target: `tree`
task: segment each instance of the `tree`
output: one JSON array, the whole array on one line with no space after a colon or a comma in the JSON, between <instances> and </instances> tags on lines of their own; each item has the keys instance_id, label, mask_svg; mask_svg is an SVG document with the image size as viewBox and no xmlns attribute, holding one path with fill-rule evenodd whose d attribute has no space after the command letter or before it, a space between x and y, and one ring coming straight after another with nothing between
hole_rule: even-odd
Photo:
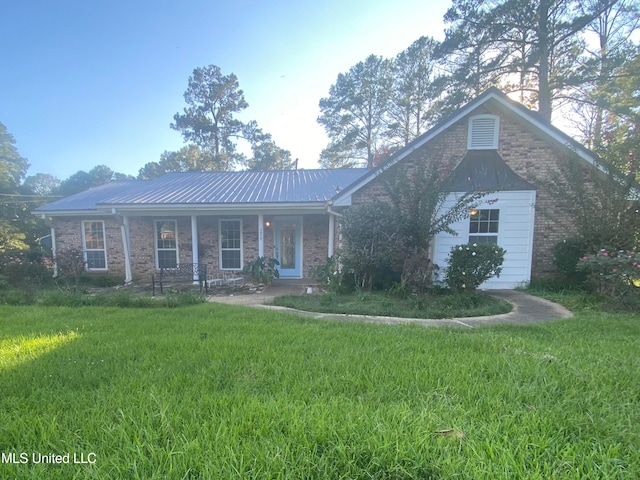
<instances>
[{"instance_id":1,"label":"tree","mask_svg":"<svg viewBox=\"0 0 640 480\"><path fill-rule=\"evenodd\" d=\"M62 196L66 196L108 183L114 180L121 180L132 179L133 177L121 173L117 173L107 166L103 165L99 165L94 167L88 172L80 170L61 182L57 193Z\"/></svg>"},{"instance_id":2,"label":"tree","mask_svg":"<svg viewBox=\"0 0 640 480\"><path fill-rule=\"evenodd\" d=\"M288 170L292 169L294 163L291 158L291 153L287 150L278 147L269 134L261 141L256 141L251 145L253 156L247 163L248 170Z\"/></svg>"},{"instance_id":3,"label":"tree","mask_svg":"<svg viewBox=\"0 0 640 480\"><path fill-rule=\"evenodd\" d=\"M11 190L20 185L25 176L29 166L27 159L20 155L15 145L16 142L13 136L8 131L4 124L0 121L0 190Z\"/></svg>"},{"instance_id":4,"label":"tree","mask_svg":"<svg viewBox=\"0 0 640 480\"><path fill-rule=\"evenodd\" d=\"M348 270L355 275L357 284L362 288L371 289L378 274L385 269L402 271L401 284L411 291L422 292L432 286L434 266L429 257L430 248L434 237L441 232L455 234L450 225L468 216L471 209L476 206L479 199L489 192L483 191L469 192L458 196L453 204L448 209L444 206L450 194L447 181L453 168L453 164L444 164L433 160L424 154L416 156L414 163L393 165L380 175L385 194L372 203L348 209L341 221L341 233L346 244L340 255L340 260Z\"/></svg>"},{"instance_id":5,"label":"tree","mask_svg":"<svg viewBox=\"0 0 640 480\"><path fill-rule=\"evenodd\" d=\"M607 127L607 115L613 114L612 119L618 118L621 104L626 104L624 110L633 105L629 100L629 93L634 91L619 87L628 87L629 78L638 77L637 64L638 48L632 44L631 37L640 24L640 8L637 3L627 0L620 0L605 7L601 14L587 26L586 33L594 36L596 41L586 43L586 51L588 55L585 60L584 69L590 78L581 86L575 109L580 113L578 126L582 134L584 142L589 148L599 148L603 140L603 132ZM585 16L590 11L597 10L604 0L582 0L581 11Z\"/></svg>"},{"instance_id":6,"label":"tree","mask_svg":"<svg viewBox=\"0 0 640 480\"><path fill-rule=\"evenodd\" d=\"M36 173L35 175L31 175L26 177L22 185L22 192L27 195L34 194L43 197L47 197L53 195L55 195L60 186L61 181L53 175L44 173Z\"/></svg>"},{"instance_id":7,"label":"tree","mask_svg":"<svg viewBox=\"0 0 640 480\"><path fill-rule=\"evenodd\" d=\"M139 170L138 179L151 179L159 177L170 172L207 171L220 170L220 165L216 164L214 157L209 151L204 150L193 144L189 144L174 152L166 151L161 154L159 162L149 162Z\"/></svg>"},{"instance_id":8,"label":"tree","mask_svg":"<svg viewBox=\"0 0 640 480\"><path fill-rule=\"evenodd\" d=\"M26 158L22 157L15 146L16 142L14 138L8 131L4 124L0 122L0 252L15 249L27 249L26 236L19 227L22 219L28 212L28 206L19 192L19 187L26 174L29 165Z\"/></svg>"},{"instance_id":9,"label":"tree","mask_svg":"<svg viewBox=\"0 0 640 480\"><path fill-rule=\"evenodd\" d=\"M624 72L635 56L637 60L638 50L632 46L631 37L640 24L640 8L637 3L626 0L620 0L605 7L601 15L588 25L587 30L593 33L598 40L595 48L586 47L591 59L587 67L591 66L593 81L587 84L585 91L585 101L594 107L594 122L592 135L586 139L588 145L597 146L601 143L606 106L614 100L607 93L608 87L612 84L618 83L620 78L638 73ZM582 6L582 10L585 15L590 11L597 10L604 0L585 0Z\"/></svg>"},{"instance_id":10,"label":"tree","mask_svg":"<svg viewBox=\"0 0 640 480\"><path fill-rule=\"evenodd\" d=\"M165 152L158 165L149 164L141 170L139 176L146 177L154 175L161 171L182 171L199 170L203 171L222 170L232 170L239 166L247 166L253 168L258 165L265 169L278 168L277 162L286 157L289 152L280 148L271 140L271 136L260 129L254 120L244 124L234 116L249 106L234 74L223 75L220 68L214 65L194 69L188 81L188 87L183 96L187 104L182 114L176 113L171 128L181 132L185 141L192 143L178 152ZM254 158L249 160L238 149L237 141L245 141L250 145L254 153ZM264 154L267 149L273 150L271 155ZM273 165L269 164L269 159L277 163ZM177 164L169 167L172 162Z\"/></svg>"},{"instance_id":11,"label":"tree","mask_svg":"<svg viewBox=\"0 0 640 480\"><path fill-rule=\"evenodd\" d=\"M233 74L223 75L219 67L213 65L209 66L195 69L188 81L188 87L184 94L184 98L187 104L183 114L176 113L171 128L181 132L186 142L192 142L203 150L209 150L221 170L230 170L243 160L243 156L236 151L236 140L243 137L244 124L233 116L248 107L243 91L239 87L237 77Z\"/></svg>"},{"instance_id":12,"label":"tree","mask_svg":"<svg viewBox=\"0 0 640 480\"><path fill-rule=\"evenodd\" d=\"M416 158L414 164L396 165L385 172L383 184L392 206L394 229L397 233L403 263L402 270L402 284L416 290L422 290L430 285L433 266L429 257L431 243L436 235L442 232L457 234L449 226L468 216L471 209L477 206L478 201L488 191L476 191L464 193L458 196L451 207L444 209L444 204L451 192L447 186L447 181L453 169L453 164L447 164L436 161L423 154Z\"/></svg>"},{"instance_id":13,"label":"tree","mask_svg":"<svg viewBox=\"0 0 640 480\"><path fill-rule=\"evenodd\" d=\"M615 77L600 89L600 98L604 104L601 133L598 143L593 146L594 151L603 159L606 164L640 181L640 47L626 49L625 55L626 59L623 65L616 69ZM594 135L598 117L594 114Z\"/></svg>"},{"instance_id":14,"label":"tree","mask_svg":"<svg viewBox=\"0 0 640 480\"><path fill-rule=\"evenodd\" d=\"M626 175L603 161L599 170L584 164L582 160L575 155L570 155L565 158L556 171L544 185L548 192L554 197L556 204L566 212L569 217L573 219L577 237L587 250L582 253L594 253L603 248L618 250L637 249L640 231L640 199L634 175Z\"/></svg>"},{"instance_id":15,"label":"tree","mask_svg":"<svg viewBox=\"0 0 640 480\"><path fill-rule=\"evenodd\" d=\"M523 99L527 97L538 105L538 113L549 122L555 102L567 96L569 90L584 82L584 77L577 67L580 65L579 59L585 47L581 34L584 29L619 0L600 0L581 12L578 9L580 0L455 0L445 16L445 21L450 24L444 43L443 54L455 56L467 51L470 59L476 56L480 67L477 73L491 75L507 86L511 84L511 91L520 91ZM464 85L465 69L469 69L469 62L464 62L454 71L454 78ZM517 80L512 84L511 76Z\"/></svg>"},{"instance_id":16,"label":"tree","mask_svg":"<svg viewBox=\"0 0 640 480\"><path fill-rule=\"evenodd\" d=\"M492 38L492 23L484 18L487 14L488 5L481 2L456 2L447 12L444 18L445 22L452 25L446 32L445 40L436 48L435 55L438 60L438 71L434 80L434 97L436 97L436 116L441 119L479 95L489 87L498 85L500 77L507 71L502 67L503 57L494 48Z\"/></svg>"},{"instance_id":17,"label":"tree","mask_svg":"<svg viewBox=\"0 0 640 480\"><path fill-rule=\"evenodd\" d=\"M372 168L377 144L383 135L385 127L385 115L388 109L392 83L391 61L371 54L366 60L355 65L347 73L339 74L336 83L330 87L329 96L321 99L319 103L321 114L317 120L324 128L330 138L330 143L321 154L320 164L325 167L349 167L363 162L368 168Z\"/></svg>"},{"instance_id":18,"label":"tree","mask_svg":"<svg viewBox=\"0 0 640 480\"><path fill-rule=\"evenodd\" d=\"M354 276L356 285L361 288L371 292L376 277L382 270L391 268L398 255L399 244L397 240L398 235L393 220L393 213L390 205L379 201L373 203L360 205L347 209L340 221L340 230L345 242L344 247L340 254L340 261L343 265L343 269Z\"/></svg>"},{"instance_id":19,"label":"tree","mask_svg":"<svg viewBox=\"0 0 640 480\"><path fill-rule=\"evenodd\" d=\"M432 120L429 114L433 101L432 83L434 74L435 64L434 53L437 43L432 37L421 37L408 48L396 56L393 63L393 88L387 113L389 117L389 128L387 134L393 144L405 146L411 141L422 134Z\"/></svg>"}]
</instances>

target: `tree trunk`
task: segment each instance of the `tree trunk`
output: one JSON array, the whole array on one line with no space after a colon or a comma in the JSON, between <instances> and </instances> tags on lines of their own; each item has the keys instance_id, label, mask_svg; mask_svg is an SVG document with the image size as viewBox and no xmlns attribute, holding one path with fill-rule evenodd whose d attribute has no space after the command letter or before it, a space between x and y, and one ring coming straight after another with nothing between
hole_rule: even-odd
<instances>
[{"instance_id":1,"label":"tree trunk","mask_svg":"<svg viewBox=\"0 0 640 480\"><path fill-rule=\"evenodd\" d=\"M538 112L547 121L551 122L552 104L552 98L550 84L550 54L551 40L549 36L549 20L550 0L540 0L538 11L538 36L539 34L538 45L539 66L538 75Z\"/></svg>"}]
</instances>

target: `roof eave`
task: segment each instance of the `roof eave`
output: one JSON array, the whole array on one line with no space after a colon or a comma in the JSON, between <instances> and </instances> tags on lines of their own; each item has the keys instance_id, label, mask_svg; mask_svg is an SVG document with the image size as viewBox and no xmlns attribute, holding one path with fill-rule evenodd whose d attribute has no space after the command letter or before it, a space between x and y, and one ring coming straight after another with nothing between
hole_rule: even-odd
<instances>
[{"instance_id":1,"label":"roof eave","mask_svg":"<svg viewBox=\"0 0 640 480\"><path fill-rule=\"evenodd\" d=\"M282 203L214 204L206 204L198 205L190 204L168 205L139 205L117 204L99 204L96 209L88 210L57 210L32 212L33 214L44 218L49 217L62 217L113 216L114 214L143 215L155 216L176 214L189 215L209 215L242 214L250 215L263 213L284 214L326 213L327 201L301 203L293 202Z\"/></svg>"}]
</instances>

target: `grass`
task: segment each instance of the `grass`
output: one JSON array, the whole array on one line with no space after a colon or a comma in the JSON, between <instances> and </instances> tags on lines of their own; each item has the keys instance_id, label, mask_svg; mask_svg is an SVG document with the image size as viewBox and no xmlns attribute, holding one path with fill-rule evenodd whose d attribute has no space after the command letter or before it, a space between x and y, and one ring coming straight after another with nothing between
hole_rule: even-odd
<instances>
[{"instance_id":1,"label":"grass","mask_svg":"<svg viewBox=\"0 0 640 480\"><path fill-rule=\"evenodd\" d=\"M123 309L108 307L0 307L0 452L35 454L74 454L95 460L94 464L0 464L0 478L124 478L139 479L228 478L483 479L640 478L640 368L640 323L634 315L603 313L594 308L580 310L574 319L536 325L486 327L472 330L314 321L268 311L214 304L169 309Z\"/></svg>"},{"instance_id":2,"label":"grass","mask_svg":"<svg viewBox=\"0 0 640 480\"><path fill-rule=\"evenodd\" d=\"M0 464L0 478L41 479L100 478L161 479L218 478L485 479L640 478L640 360L640 321L631 315L581 311L572 319L538 325L486 327L472 330L315 321L269 311L207 303L178 309L122 309L110 307L0 307L0 452L79 455L96 460L91 464Z\"/></svg>"},{"instance_id":3,"label":"grass","mask_svg":"<svg viewBox=\"0 0 640 480\"><path fill-rule=\"evenodd\" d=\"M466 317L492 315L507 313L511 311L512 307L508 302L490 297L481 293L471 294L435 294L420 296L410 296L403 298L382 292L371 293L350 293L346 294L326 293L319 295L288 295L277 297L272 302L276 305L314 312L348 314L391 316L411 318L428 318L432 319Z\"/></svg>"}]
</instances>

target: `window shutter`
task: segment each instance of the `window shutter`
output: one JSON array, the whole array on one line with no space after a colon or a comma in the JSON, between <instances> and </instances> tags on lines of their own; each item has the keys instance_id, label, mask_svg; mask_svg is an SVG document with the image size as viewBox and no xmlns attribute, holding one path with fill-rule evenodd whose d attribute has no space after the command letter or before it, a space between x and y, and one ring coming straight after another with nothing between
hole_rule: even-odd
<instances>
[{"instance_id":1,"label":"window shutter","mask_svg":"<svg viewBox=\"0 0 640 480\"><path fill-rule=\"evenodd\" d=\"M498 149L499 122L499 117L494 115L480 115L469 118L468 150L483 150Z\"/></svg>"}]
</instances>

